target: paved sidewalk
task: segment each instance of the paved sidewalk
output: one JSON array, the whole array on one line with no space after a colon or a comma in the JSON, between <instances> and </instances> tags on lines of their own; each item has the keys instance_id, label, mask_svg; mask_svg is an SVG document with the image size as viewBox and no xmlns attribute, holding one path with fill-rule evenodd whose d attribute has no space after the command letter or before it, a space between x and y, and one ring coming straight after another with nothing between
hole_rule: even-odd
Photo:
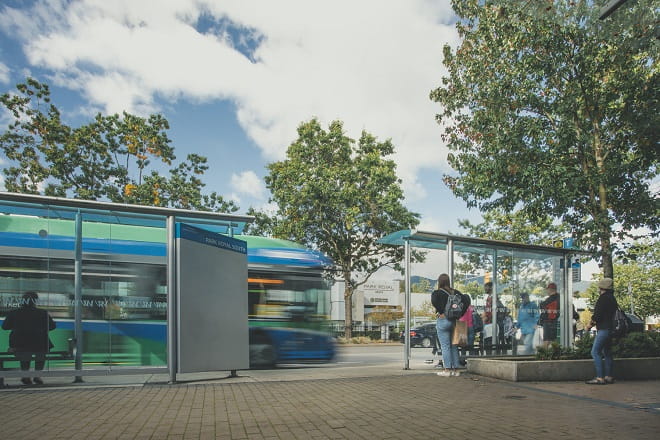
<instances>
[{"instance_id":1,"label":"paved sidewalk","mask_svg":"<svg viewBox=\"0 0 660 440\"><path fill-rule=\"evenodd\" d=\"M412 439L467 438L474 438L541 439L546 438L597 439L612 438L635 439L656 439L660 428L660 381L628 381L606 386L589 386L579 382L539 383L512 383L467 374L451 378L437 377L432 369L403 370L395 368L363 369L336 370L307 368L239 372L239 377L220 378L216 375L189 375L184 382L173 385L163 384L162 377L150 376L130 383L116 383L111 386L89 383L72 385L64 383L28 388L14 385L0 392L1 438L12 439L355 439Z\"/></svg>"}]
</instances>

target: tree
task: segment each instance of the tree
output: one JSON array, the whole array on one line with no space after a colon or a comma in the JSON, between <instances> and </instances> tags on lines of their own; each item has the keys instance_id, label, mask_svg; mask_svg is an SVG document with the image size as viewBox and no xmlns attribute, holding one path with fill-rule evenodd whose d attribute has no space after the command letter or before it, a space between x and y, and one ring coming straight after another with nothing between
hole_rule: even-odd
<instances>
[{"instance_id":1,"label":"tree","mask_svg":"<svg viewBox=\"0 0 660 440\"><path fill-rule=\"evenodd\" d=\"M430 280L426 278L420 278L418 282L416 283L412 283L411 288L411 292L414 293L427 293L431 292L432 289Z\"/></svg>"},{"instance_id":2,"label":"tree","mask_svg":"<svg viewBox=\"0 0 660 440\"><path fill-rule=\"evenodd\" d=\"M660 241L641 240L633 244L626 258L619 258L615 260L615 266L614 291L619 305L625 312L632 311L638 316L643 319L650 316L660 315L660 295L658 295L658 280L660 280ZM597 284L593 283L587 291L593 306L599 295Z\"/></svg>"},{"instance_id":3,"label":"tree","mask_svg":"<svg viewBox=\"0 0 660 440\"><path fill-rule=\"evenodd\" d=\"M451 2L459 19L457 28L462 41L457 50L444 46L444 63L449 71L441 86L431 92L431 99L443 105L437 120L444 125L444 137L450 150L448 161L456 173L443 179L456 195L485 212L500 209L506 212L518 209L532 221L542 220L547 216L562 220L578 238L580 247L595 252L601 260L605 277L613 274L612 258L619 239L631 235L636 228L647 227L656 236L660 225L660 196L649 185L657 177L660 152L657 143L657 129L659 125L657 43L654 32L658 11L649 0L641 0L617 12L617 21L597 19L597 8L588 0L542 2L519 2L511 0L455 0Z\"/></svg>"},{"instance_id":4,"label":"tree","mask_svg":"<svg viewBox=\"0 0 660 440\"><path fill-rule=\"evenodd\" d=\"M251 206L247 211L246 214L254 217L254 221L246 226L244 230L244 234L272 237L273 235L274 226L277 221L276 216L271 216L263 210L258 210Z\"/></svg>"},{"instance_id":5,"label":"tree","mask_svg":"<svg viewBox=\"0 0 660 440\"><path fill-rule=\"evenodd\" d=\"M422 318L427 318L430 320L432 320L436 313L435 307L432 304L430 300L423 302L420 306L416 307L412 307L409 314L413 317Z\"/></svg>"},{"instance_id":6,"label":"tree","mask_svg":"<svg viewBox=\"0 0 660 440\"><path fill-rule=\"evenodd\" d=\"M420 215L408 211L403 205L403 193L396 175L394 162L384 158L394 152L391 141L378 142L374 136L364 131L357 143L344 134L342 123L334 120L325 131L315 118L298 126L298 139L288 147L285 160L269 164L265 181L278 208L277 221L273 222L273 232L276 237L292 239L324 253L333 260L345 286L345 336L350 339L352 331L352 296L357 287L367 281L372 274L382 267L388 266L400 271L403 248L378 245L377 240L386 234L418 225Z\"/></svg>"},{"instance_id":7,"label":"tree","mask_svg":"<svg viewBox=\"0 0 660 440\"><path fill-rule=\"evenodd\" d=\"M171 169L169 176L162 176L151 166L153 161L170 166L176 158L166 131L170 128L167 120L159 114L144 118L126 113L107 116L97 114L92 121L74 129L62 121L61 112L51 101L49 86L29 77L26 82L17 85L17 93L6 93L0 96L0 102L11 116L7 129L0 137L0 149L8 161L3 171L7 191L63 197L71 196L89 200L109 200L113 202L232 212L239 209L231 201L227 202L215 193L202 195L203 182L197 177L207 171L206 158L191 153L184 162Z\"/></svg>"},{"instance_id":8,"label":"tree","mask_svg":"<svg viewBox=\"0 0 660 440\"><path fill-rule=\"evenodd\" d=\"M400 307L394 308L386 306L376 306L373 311L369 313L368 318L372 323L381 327L381 339L386 340L390 339L389 328L390 323L399 319L403 318L404 314Z\"/></svg>"}]
</instances>

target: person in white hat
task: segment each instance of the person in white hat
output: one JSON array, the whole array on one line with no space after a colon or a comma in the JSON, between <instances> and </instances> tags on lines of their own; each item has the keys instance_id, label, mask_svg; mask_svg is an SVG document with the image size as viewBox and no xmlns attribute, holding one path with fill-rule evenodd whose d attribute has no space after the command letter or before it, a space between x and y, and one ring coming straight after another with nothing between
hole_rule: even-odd
<instances>
[{"instance_id":1,"label":"person in white hat","mask_svg":"<svg viewBox=\"0 0 660 440\"><path fill-rule=\"evenodd\" d=\"M597 331L591 353L594 362L596 373L596 377L585 382L591 385L601 385L614 383L613 372L613 359L611 351L612 338L611 333L613 318L618 305L613 293L613 280L610 278L603 278L598 283L600 295L595 305L594 312L588 330L595 326Z\"/></svg>"}]
</instances>

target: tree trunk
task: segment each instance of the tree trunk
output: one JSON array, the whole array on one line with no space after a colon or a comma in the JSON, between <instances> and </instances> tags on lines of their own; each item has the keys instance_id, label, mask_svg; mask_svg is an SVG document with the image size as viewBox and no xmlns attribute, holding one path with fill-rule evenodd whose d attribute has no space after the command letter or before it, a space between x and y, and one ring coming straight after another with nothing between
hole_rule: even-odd
<instances>
[{"instance_id":1,"label":"tree trunk","mask_svg":"<svg viewBox=\"0 0 660 440\"><path fill-rule=\"evenodd\" d=\"M602 266L603 276L609 278L614 278L613 273L613 264L612 251L610 243L609 237L601 239L602 261Z\"/></svg>"},{"instance_id":2,"label":"tree trunk","mask_svg":"<svg viewBox=\"0 0 660 440\"><path fill-rule=\"evenodd\" d=\"M345 287L344 295L345 309L345 338L349 340L352 336L352 301L353 289L350 283L350 277L344 277Z\"/></svg>"}]
</instances>

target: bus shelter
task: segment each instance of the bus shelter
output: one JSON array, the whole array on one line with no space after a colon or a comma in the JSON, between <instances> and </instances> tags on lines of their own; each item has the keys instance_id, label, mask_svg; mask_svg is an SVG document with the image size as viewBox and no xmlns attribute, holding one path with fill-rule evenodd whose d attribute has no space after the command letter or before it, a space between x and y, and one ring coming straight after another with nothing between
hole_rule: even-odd
<instances>
[{"instance_id":1,"label":"bus shelter","mask_svg":"<svg viewBox=\"0 0 660 440\"><path fill-rule=\"evenodd\" d=\"M404 370L410 368L410 345L411 291L426 292L429 296L440 273L448 273L454 287L471 296L472 305L483 317L487 303L494 305L487 311L492 313L491 324L485 323L483 331L475 337L476 343L464 352L466 356L511 355L523 354L518 350L520 344L515 333L515 324L522 305L521 294L526 293L533 304L539 305L547 296L546 287L551 283L555 283L560 297L560 311L555 339L563 346L571 346L573 339L573 312L572 290L573 275L579 278L580 259L585 253L572 247L570 240L564 240L561 247L533 245L460 236L442 233L414 230L401 230L380 239L379 243L387 245L404 246L405 303L404 307L405 319ZM432 279L431 285L413 285L411 280ZM412 253L423 255L423 263L413 262ZM492 283L491 299L485 292L484 284ZM505 329L503 322L512 322L514 327ZM485 346L483 341L492 341L491 345ZM508 316L510 321L504 320Z\"/></svg>"},{"instance_id":2,"label":"bus shelter","mask_svg":"<svg viewBox=\"0 0 660 440\"><path fill-rule=\"evenodd\" d=\"M50 351L47 355L45 371L40 376L75 376L77 381L92 375L169 373L171 383L176 381L176 373L249 369L247 309L247 251L245 242L234 238L254 217L241 215L143 206L0 192L0 322L10 313L23 305L25 291L38 293L37 306L48 311L58 325L49 334ZM22 377L10 350L9 331L0 331L0 377ZM214 341L217 349L211 350L204 340ZM227 350L221 354L222 346L225 342Z\"/></svg>"}]
</instances>

